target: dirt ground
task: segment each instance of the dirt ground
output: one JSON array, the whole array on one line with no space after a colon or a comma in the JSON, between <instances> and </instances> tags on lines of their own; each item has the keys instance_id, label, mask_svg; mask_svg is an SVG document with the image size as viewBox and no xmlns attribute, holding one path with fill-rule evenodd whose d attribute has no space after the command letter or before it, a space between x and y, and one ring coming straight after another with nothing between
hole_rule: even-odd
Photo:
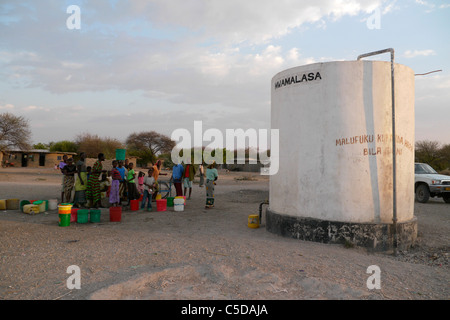
<instances>
[{"instance_id":1,"label":"dirt ground","mask_svg":"<svg viewBox=\"0 0 450 320\"><path fill-rule=\"evenodd\" d=\"M347 248L342 245L314 243L281 237L266 231L264 215L259 229L248 228L248 215L259 213L259 204L268 199L269 178L255 174L219 171L220 176L216 186L216 208L205 210L205 189L194 184L192 196L183 212L175 212L171 207L165 212L123 211L121 222L109 222L109 209L102 209L101 223L73 224L69 227L59 227L57 210L31 216L14 210L0 211L0 300L85 300L89 299L130 300L241 300L314 300L318 299L393 300L446 300L450 298L448 254L449 250L450 206L440 199L433 199L427 204L415 203L415 212L419 225L419 237L417 245L407 252L399 252L397 257L390 253L370 253L362 248ZM60 198L61 174L53 169L0 168L0 199L17 198L23 200ZM367 280L371 275L366 272L371 264L380 267L381 289L367 289ZM67 280L72 274L67 272L67 267L77 265L81 273L81 289L68 289Z\"/></svg>"}]
</instances>

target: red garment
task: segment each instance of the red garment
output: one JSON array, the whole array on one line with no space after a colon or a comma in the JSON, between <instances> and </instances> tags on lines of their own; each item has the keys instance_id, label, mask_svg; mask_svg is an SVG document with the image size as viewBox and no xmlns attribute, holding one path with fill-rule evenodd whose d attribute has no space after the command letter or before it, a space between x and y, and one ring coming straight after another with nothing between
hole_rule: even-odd
<instances>
[{"instance_id":1,"label":"red garment","mask_svg":"<svg viewBox=\"0 0 450 320\"><path fill-rule=\"evenodd\" d=\"M183 196L182 187L182 183L180 182L175 182L174 184L176 191L176 196Z\"/></svg>"},{"instance_id":2,"label":"red garment","mask_svg":"<svg viewBox=\"0 0 450 320\"><path fill-rule=\"evenodd\" d=\"M190 165L188 165L190 164L186 165L186 169L184 175L185 173L184 177L189 178L189 173Z\"/></svg>"},{"instance_id":3,"label":"red garment","mask_svg":"<svg viewBox=\"0 0 450 320\"><path fill-rule=\"evenodd\" d=\"M120 173L117 168L113 168L111 172L111 176L113 180L121 180L121 176Z\"/></svg>"}]
</instances>

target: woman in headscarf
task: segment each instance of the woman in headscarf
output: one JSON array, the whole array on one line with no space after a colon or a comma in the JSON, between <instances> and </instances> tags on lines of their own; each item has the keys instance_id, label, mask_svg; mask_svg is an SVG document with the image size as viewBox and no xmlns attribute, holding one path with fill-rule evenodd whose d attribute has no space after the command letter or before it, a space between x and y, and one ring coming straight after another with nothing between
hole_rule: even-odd
<instances>
[{"instance_id":1,"label":"woman in headscarf","mask_svg":"<svg viewBox=\"0 0 450 320\"><path fill-rule=\"evenodd\" d=\"M102 172L106 172L103 168L102 163L105 159L103 152L98 154L98 159L92 167L91 173L88 181L87 186L86 195L87 199L94 208L98 208L101 204L101 196L100 183L99 178Z\"/></svg>"}]
</instances>

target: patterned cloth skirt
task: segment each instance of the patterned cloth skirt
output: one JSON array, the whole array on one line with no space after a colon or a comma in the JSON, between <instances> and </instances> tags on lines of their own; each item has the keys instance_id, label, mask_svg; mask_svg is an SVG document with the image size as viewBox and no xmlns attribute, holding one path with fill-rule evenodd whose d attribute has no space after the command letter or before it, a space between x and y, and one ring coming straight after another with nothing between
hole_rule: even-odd
<instances>
[{"instance_id":1,"label":"patterned cloth skirt","mask_svg":"<svg viewBox=\"0 0 450 320\"><path fill-rule=\"evenodd\" d=\"M118 180L112 180L110 193L109 196L109 202L112 203L120 203L120 197L119 193L120 185L120 181Z\"/></svg>"}]
</instances>

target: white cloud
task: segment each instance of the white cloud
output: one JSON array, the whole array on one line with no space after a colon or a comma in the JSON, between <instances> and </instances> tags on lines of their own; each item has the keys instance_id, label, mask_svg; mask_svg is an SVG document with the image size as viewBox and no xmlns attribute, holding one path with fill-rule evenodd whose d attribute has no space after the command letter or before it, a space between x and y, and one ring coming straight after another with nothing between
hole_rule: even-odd
<instances>
[{"instance_id":1,"label":"white cloud","mask_svg":"<svg viewBox=\"0 0 450 320\"><path fill-rule=\"evenodd\" d=\"M35 7L34 20L23 20L10 29L5 42L15 43L16 35L27 35L23 48L0 52L0 61L4 60L6 69L11 68L9 75L15 75L22 85L42 88L53 93L61 93L87 91L121 90L130 91L139 90L175 98L181 101L194 101L201 96L206 103L219 101L224 96L214 89L200 96L197 92L200 87L211 88L215 85L228 86L235 85L245 78L265 76L270 78L272 73L286 66L290 67L302 62L310 62L311 58L304 58L293 48L272 46L271 41L307 24L314 23L323 29L329 20L337 20L346 15L354 15L365 12L383 4L384 0L355 0L337 1L321 0L313 2L304 0L250 0L246 1L234 0L221 1L199 0L188 1L180 0L163 1L135 0L126 4L122 1L115 3L115 10L108 2L100 1L82 6L82 29L76 32L68 32L53 13L53 3ZM135 36L136 30L149 33L143 36ZM263 48L253 51L248 49L254 45ZM20 7L15 7L15 16L20 14ZM39 26L33 27L33 21L39 21ZM61 49L55 51L55 42ZM29 7L36 6L32 1Z\"/></svg>"},{"instance_id":2,"label":"white cloud","mask_svg":"<svg viewBox=\"0 0 450 320\"><path fill-rule=\"evenodd\" d=\"M0 105L0 110L11 110L15 108L15 106L11 104L4 104L6 105L1 106L3 105Z\"/></svg>"},{"instance_id":3,"label":"white cloud","mask_svg":"<svg viewBox=\"0 0 450 320\"><path fill-rule=\"evenodd\" d=\"M404 57L409 58L413 58L419 56L427 56L434 55L436 54L434 50L428 49L426 50L407 50L403 55Z\"/></svg>"},{"instance_id":4,"label":"white cloud","mask_svg":"<svg viewBox=\"0 0 450 320\"><path fill-rule=\"evenodd\" d=\"M371 0L359 1L355 0L339 1L321 0L317 1L297 0L250 0L244 1L238 0L216 1L205 0L189 1L180 0L164 1L155 0L151 1L145 0L137 0L132 2L130 7L123 9L134 14L138 13L149 19L157 28L178 27L186 28L195 31L197 36L201 36L207 39L220 39L221 43L234 44L246 42L254 44L266 43L272 39L286 34L306 23L315 23L324 18L330 18L335 21L346 15L355 15L362 12L369 12L386 1L380 0Z\"/></svg>"},{"instance_id":5,"label":"white cloud","mask_svg":"<svg viewBox=\"0 0 450 320\"><path fill-rule=\"evenodd\" d=\"M28 111L41 111L50 112L50 109L45 107L40 107L33 105L29 105L31 106L24 107L23 110Z\"/></svg>"}]
</instances>

